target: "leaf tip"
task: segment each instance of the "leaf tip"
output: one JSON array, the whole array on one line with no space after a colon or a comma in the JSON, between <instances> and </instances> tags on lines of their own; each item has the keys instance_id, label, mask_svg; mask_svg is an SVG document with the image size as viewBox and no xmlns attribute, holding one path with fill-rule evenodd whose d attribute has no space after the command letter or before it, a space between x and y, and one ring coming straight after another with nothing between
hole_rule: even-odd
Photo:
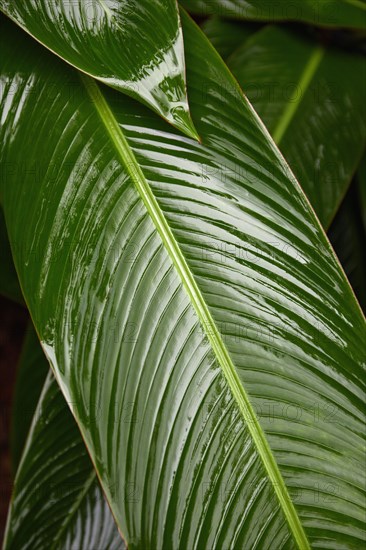
<instances>
[{"instance_id":1,"label":"leaf tip","mask_svg":"<svg viewBox=\"0 0 366 550\"><path fill-rule=\"evenodd\" d=\"M183 132L187 136L196 140L201 143L201 139L195 127L188 109L184 109L181 107L174 109L171 113L171 123L178 129Z\"/></svg>"}]
</instances>

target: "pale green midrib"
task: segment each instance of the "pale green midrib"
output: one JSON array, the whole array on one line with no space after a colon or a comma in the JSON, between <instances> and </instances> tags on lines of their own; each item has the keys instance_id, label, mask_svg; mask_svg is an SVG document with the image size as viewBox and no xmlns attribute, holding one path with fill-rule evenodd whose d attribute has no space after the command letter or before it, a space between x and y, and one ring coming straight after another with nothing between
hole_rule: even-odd
<instances>
[{"instance_id":1,"label":"pale green midrib","mask_svg":"<svg viewBox=\"0 0 366 550\"><path fill-rule=\"evenodd\" d=\"M50 550L57 550L58 546L57 546L71 521L71 520L77 512L81 503L89 490L91 486L96 479L96 473L94 469L92 469L91 473L86 480L82 489L70 510L70 511L65 520L61 526L59 532L52 545Z\"/></svg>"},{"instance_id":2,"label":"pale green midrib","mask_svg":"<svg viewBox=\"0 0 366 550\"><path fill-rule=\"evenodd\" d=\"M318 67L324 55L324 49L321 47L316 47L310 56L308 61L303 70L298 86L288 101L280 119L272 133L273 139L277 145L279 145L298 109L304 97ZM300 95L297 94L300 90Z\"/></svg>"},{"instance_id":3,"label":"pale green midrib","mask_svg":"<svg viewBox=\"0 0 366 550\"><path fill-rule=\"evenodd\" d=\"M347 3L356 7L363 10L366 10L366 4L360 0L343 0L344 3Z\"/></svg>"},{"instance_id":4,"label":"pale green midrib","mask_svg":"<svg viewBox=\"0 0 366 550\"><path fill-rule=\"evenodd\" d=\"M215 323L186 261L158 203L123 133L96 82L92 79L84 75L80 75L93 103L113 142L122 163L129 174L137 189L172 261L188 294L231 390L247 425L267 473L276 493L296 542L301 550L309 549L310 546L279 469L271 450L244 388L241 383L228 351L220 335Z\"/></svg>"}]
</instances>

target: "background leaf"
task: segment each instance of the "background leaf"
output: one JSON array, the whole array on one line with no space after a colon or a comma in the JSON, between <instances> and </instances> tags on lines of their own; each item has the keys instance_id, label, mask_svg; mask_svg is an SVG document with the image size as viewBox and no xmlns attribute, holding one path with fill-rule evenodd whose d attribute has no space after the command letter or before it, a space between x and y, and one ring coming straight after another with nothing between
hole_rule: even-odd
<instances>
[{"instance_id":1,"label":"background leaf","mask_svg":"<svg viewBox=\"0 0 366 550\"><path fill-rule=\"evenodd\" d=\"M134 101L83 77L81 84L77 75L19 33L14 47L4 37L3 83L4 98L3 159L19 167L21 160L29 159L25 178L18 178L16 169L3 186L4 207L13 243L21 239L28 254L24 261L16 260L32 315L63 392L72 407L119 525L131 547L202 547L277 548L308 547L307 538L316 547L363 544L364 490L364 319L321 228L290 171L230 73L199 30L184 16L188 84L193 118L202 139L202 145L181 135ZM44 176L35 186L30 175L33 162L41 162ZM73 98L63 93L71 79L74 84ZM48 93L53 85L60 92L51 101ZM39 292L29 293L36 283Z\"/></svg>"},{"instance_id":2,"label":"background leaf","mask_svg":"<svg viewBox=\"0 0 366 550\"><path fill-rule=\"evenodd\" d=\"M334 27L346 27L366 29L366 6L362 0L305 0L293 2L285 0L183 0L180 2L189 12L202 15L218 15L224 17L239 19L271 22L278 21L300 21L316 25Z\"/></svg>"},{"instance_id":3,"label":"background leaf","mask_svg":"<svg viewBox=\"0 0 366 550\"><path fill-rule=\"evenodd\" d=\"M248 98L272 135L299 181L324 227L329 227L363 154L366 135L366 111L364 99L366 92L366 62L363 56L353 51L344 51L336 47L328 47L296 31L279 27L266 27L247 40L228 60L228 64L241 85Z\"/></svg>"},{"instance_id":4,"label":"background leaf","mask_svg":"<svg viewBox=\"0 0 366 550\"><path fill-rule=\"evenodd\" d=\"M366 155L364 155L357 172L357 192L359 203L361 215L363 221L364 231L366 234Z\"/></svg>"},{"instance_id":5,"label":"background leaf","mask_svg":"<svg viewBox=\"0 0 366 550\"><path fill-rule=\"evenodd\" d=\"M212 44L219 53L225 59L245 41L251 35L258 30L259 25L255 23L248 23L229 21L216 17L211 17L204 21L201 27L204 32Z\"/></svg>"},{"instance_id":6,"label":"background leaf","mask_svg":"<svg viewBox=\"0 0 366 550\"><path fill-rule=\"evenodd\" d=\"M193 137L197 135L191 121L186 95L185 68L183 41L176 0L85 0L66 1L32 0L0 0L0 9L45 46L74 66L125 93L142 101L184 132ZM74 93L71 87L69 94Z\"/></svg>"},{"instance_id":7,"label":"background leaf","mask_svg":"<svg viewBox=\"0 0 366 550\"><path fill-rule=\"evenodd\" d=\"M49 368L48 364L41 347L36 333L30 322L27 330L17 371L17 376L12 407L11 448L11 452L12 464L14 473L16 472L36 408Z\"/></svg>"},{"instance_id":8,"label":"background leaf","mask_svg":"<svg viewBox=\"0 0 366 550\"><path fill-rule=\"evenodd\" d=\"M328 234L329 238L346 273L357 297L364 312L366 312L366 290L365 286L366 274L366 251L365 247L366 237L365 227L363 225L360 204L357 189L357 184L356 180L349 190L338 211L336 216L331 225Z\"/></svg>"},{"instance_id":9,"label":"background leaf","mask_svg":"<svg viewBox=\"0 0 366 550\"><path fill-rule=\"evenodd\" d=\"M4 549L38 549L89 550L93 548L107 550L121 550L125 548L97 480L96 475L77 426L69 410L62 394L51 372L49 372L34 416L32 426L16 477L9 513L4 545ZM45 360L41 355L39 343L33 335L26 343L27 356L23 355L23 371L29 372L31 364L34 372L26 380L24 376L20 382L32 386L45 372ZM25 394L25 387L20 391L18 383L18 393ZM29 366L25 366L28 357L30 361ZM39 357L37 363L33 362L35 357Z\"/></svg>"}]
</instances>

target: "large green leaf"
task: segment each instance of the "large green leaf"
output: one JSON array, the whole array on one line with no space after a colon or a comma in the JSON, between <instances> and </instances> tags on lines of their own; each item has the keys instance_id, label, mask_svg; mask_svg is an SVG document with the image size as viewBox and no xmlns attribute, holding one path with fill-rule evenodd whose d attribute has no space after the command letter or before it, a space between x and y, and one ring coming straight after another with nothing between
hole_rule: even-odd
<instances>
[{"instance_id":1,"label":"large green leaf","mask_svg":"<svg viewBox=\"0 0 366 550\"><path fill-rule=\"evenodd\" d=\"M314 213L279 152L226 67L198 28L184 15L188 88L193 118L203 143L184 137L137 102L72 71L19 32L12 45L4 32L2 161L28 166L24 178L12 170L1 191L12 243L22 240L27 256L16 261L31 313L61 388L80 427L117 522L131 548L286 548L330 547L334 549L362 545L364 538L364 420L365 320ZM30 175L35 163L41 163L43 178L35 184ZM65 93L72 82L74 95Z\"/></svg>"},{"instance_id":2,"label":"large green leaf","mask_svg":"<svg viewBox=\"0 0 366 550\"><path fill-rule=\"evenodd\" d=\"M238 19L264 21L301 21L322 26L337 27L366 28L366 5L364 0L296 0L291 2L287 0L181 0L181 4L190 12L203 15L216 15Z\"/></svg>"},{"instance_id":3,"label":"large green leaf","mask_svg":"<svg viewBox=\"0 0 366 550\"><path fill-rule=\"evenodd\" d=\"M228 64L254 107L277 143L314 208L323 226L327 229L336 212L362 156L365 145L366 131L366 62L364 57L354 52L343 51L335 47L326 47L294 31L278 27L267 27L251 37L228 59Z\"/></svg>"},{"instance_id":4,"label":"large green leaf","mask_svg":"<svg viewBox=\"0 0 366 550\"><path fill-rule=\"evenodd\" d=\"M141 100L181 130L191 136L197 136L189 114L186 92L183 40L176 0L26 0L0 0L0 9L45 46L82 71L121 91ZM72 94L72 87L68 92Z\"/></svg>"},{"instance_id":5,"label":"large green leaf","mask_svg":"<svg viewBox=\"0 0 366 550\"><path fill-rule=\"evenodd\" d=\"M11 453L13 472L16 472L26 440L34 413L49 369L49 366L39 342L36 332L29 322L26 334L17 371L16 382L12 404Z\"/></svg>"},{"instance_id":6,"label":"large green leaf","mask_svg":"<svg viewBox=\"0 0 366 550\"><path fill-rule=\"evenodd\" d=\"M78 429L52 373L49 373L44 385L15 481L5 537L4 548L16 550L51 549L76 550L115 550L125 548L123 544L106 501L98 483L95 472ZM26 350L29 357L39 356L37 364L32 362L34 370L40 369L39 375L43 375L45 358L38 342L35 337L27 342ZM33 376L28 376L28 388L33 382Z\"/></svg>"}]
</instances>

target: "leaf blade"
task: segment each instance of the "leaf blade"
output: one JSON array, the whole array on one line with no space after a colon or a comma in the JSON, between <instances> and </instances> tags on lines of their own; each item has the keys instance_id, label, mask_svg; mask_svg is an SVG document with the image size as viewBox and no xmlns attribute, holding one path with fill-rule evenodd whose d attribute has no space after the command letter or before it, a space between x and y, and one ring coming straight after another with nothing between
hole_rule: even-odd
<instances>
[{"instance_id":1,"label":"leaf blade","mask_svg":"<svg viewBox=\"0 0 366 550\"><path fill-rule=\"evenodd\" d=\"M362 214L357 193L357 180L351 186L346 195L328 231L329 238L350 282L363 311L366 312L366 294L363 283L366 275L366 256L363 244L365 239L365 230L362 221Z\"/></svg>"},{"instance_id":2,"label":"leaf blade","mask_svg":"<svg viewBox=\"0 0 366 550\"><path fill-rule=\"evenodd\" d=\"M366 66L363 57L356 52L343 51L332 46L328 47L290 30L268 26L254 35L229 58L228 64L292 168L324 227L328 228L350 183L362 155L366 138L366 131L363 98L365 91L364 78L358 76L365 74ZM262 66L266 67L266 71L261 71Z\"/></svg>"},{"instance_id":3,"label":"leaf blade","mask_svg":"<svg viewBox=\"0 0 366 550\"><path fill-rule=\"evenodd\" d=\"M224 60L238 48L244 41L247 38L259 28L259 25L252 23L245 24L224 20L214 16L204 21L201 27L203 31L215 48L220 54Z\"/></svg>"},{"instance_id":4,"label":"leaf blade","mask_svg":"<svg viewBox=\"0 0 366 550\"><path fill-rule=\"evenodd\" d=\"M182 0L182 4L189 12L205 15L217 15L230 18L259 21L299 21L327 27L340 27L365 29L366 25L365 4L358 0L331 0L325 4L316 0L305 0L299 4L290 4L285 0L280 0L273 4L272 0L233 0L229 3L224 0Z\"/></svg>"},{"instance_id":5,"label":"leaf blade","mask_svg":"<svg viewBox=\"0 0 366 550\"><path fill-rule=\"evenodd\" d=\"M151 2L131 0L90 0L86 3L80 0L73 2L50 3L46 0L38 1L32 0L25 5L22 1L1 0L0 9L24 30L57 55L83 72L92 76L122 92L140 100L157 112L169 122L191 137L199 139L190 117L186 91L183 40L176 2L172 0ZM164 25L157 24L164 19Z\"/></svg>"},{"instance_id":6,"label":"leaf blade","mask_svg":"<svg viewBox=\"0 0 366 550\"><path fill-rule=\"evenodd\" d=\"M59 389L52 373L48 372L36 410L15 480L4 541L4 548L15 549L20 547L27 549L36 547L42 549L51 548L55 550L59 548L70 549L109 548L113 550L125 548L108 507L78 429ZM48 365L44 355L39 353L40 345L37 339L33 339L27 346L28 352L33 345L32 356L37 355L43 361L38 361L36 368L41 376Z\"/></svg>"},{"instance_id":7,"label":"leaf blade","mask_svg":"<svg viewBox=\"0 0 366 550\"><path fill-rule=\"evenodd\" d=\"M11 450L12 466L14 474L16 473L32 420L48 371L48 364L40 346L38 338L31 324L29 323L24 341L17 371L17 375L12 408L11 443ZM29 389L29 380L33 381Z\"/></svg>"},{"instance_id":8,"label":"leaf blade","mask_svg":"<svg viewBox=\"0 0 366 550\"><path fill-rule=\"evenodd\" d=\"M215 355L246 422L268 475L274 487L296 541L300 548L310 548L307 539L277 465L262 429L257 420L256 416L244 387L241 383L228 351L191 271L160 207L123 133L95 82L84 78L83 80L91 99L115 145L121 160L131 177L172 260L196 312L205 333L212 346Z\"/></svg>"}]
</instances>

